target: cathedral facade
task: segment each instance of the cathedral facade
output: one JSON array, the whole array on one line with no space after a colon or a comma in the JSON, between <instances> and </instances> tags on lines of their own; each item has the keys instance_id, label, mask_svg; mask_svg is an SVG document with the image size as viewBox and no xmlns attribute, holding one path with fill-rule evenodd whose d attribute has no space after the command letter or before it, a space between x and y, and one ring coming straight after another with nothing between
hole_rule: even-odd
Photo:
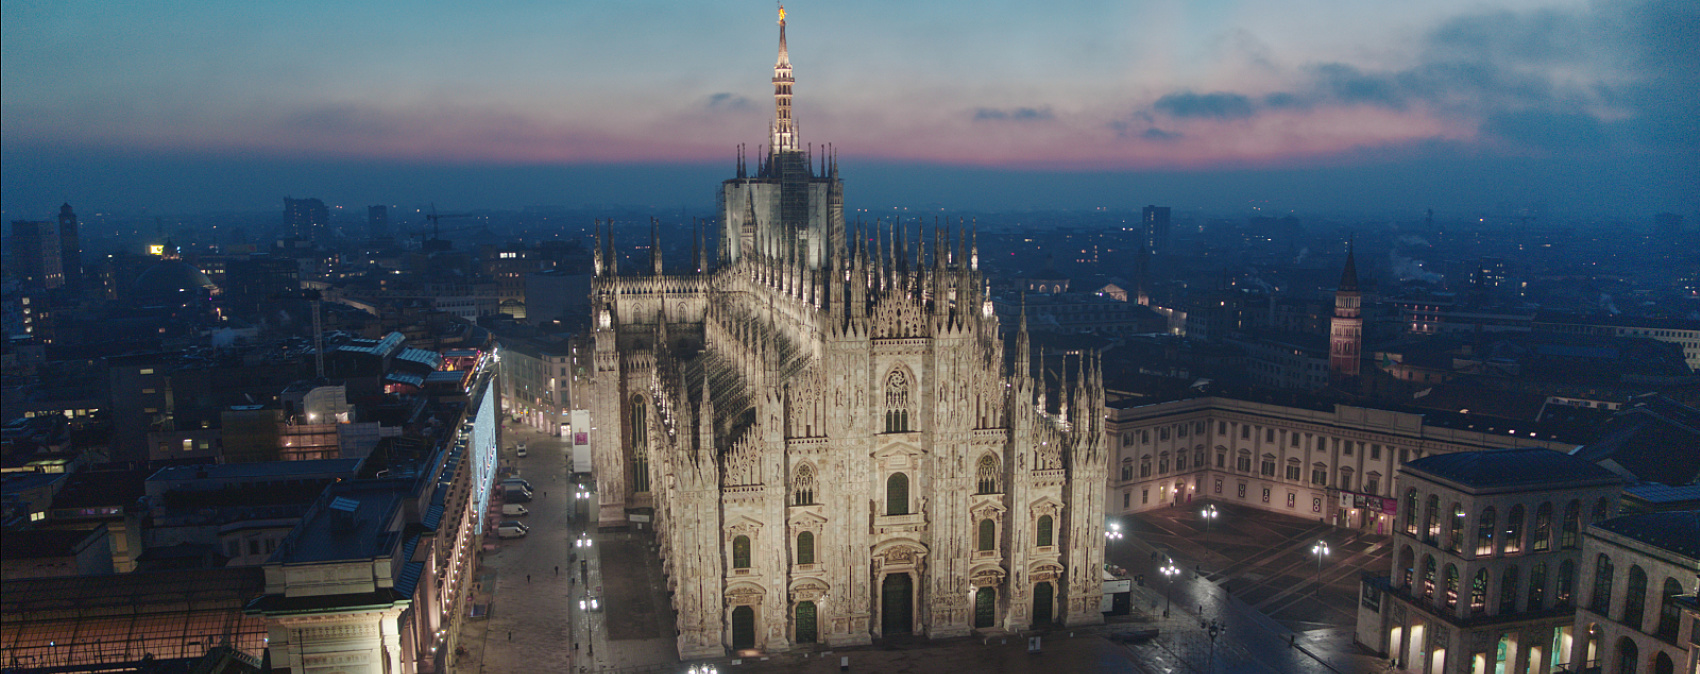
<instances>
[{"instance_id":1,"label":"cathedral facade","mask_svg":"<svg viewBox=\"0 0 1700 674\"><path fill-rule=\"evenodd\" d=\"M792 76L781 9L779 55L773 80L776 109L768 146L752 168L740 157L736 177L721 184L719 234L699 239L690 269L664 271L653 225L649 268L621 273L608 230L599 225L592 299L595 470L602 527L625 527L633 514L651 514L677 614L678 651L685 660L747 649L783 651L803 644L854 645L901 633L950 638L979 629L1101 623L1105 471L1103 397L1098 363L1092 354L1065 354L1035 361L1022 322L1007 350L977 259L977 244L967 228L934 227L929 235L902 223L846 224L836 160L800 147L791 111Z\"/></svg>"}]
</instances>

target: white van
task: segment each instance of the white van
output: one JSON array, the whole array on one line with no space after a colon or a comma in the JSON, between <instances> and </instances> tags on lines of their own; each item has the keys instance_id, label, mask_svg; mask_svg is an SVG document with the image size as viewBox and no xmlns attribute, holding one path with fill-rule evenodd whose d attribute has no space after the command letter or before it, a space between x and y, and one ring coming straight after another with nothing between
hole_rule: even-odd
<instances>
[{"instance_id":1,"label":"white van","mask_svg":"<svg viewBox=\"0 0 1700 674\"><path fill-rule=\"evenodd\" d=\"M515 503L510 503L502 505L502 514L508 516L523 516L528 514L529 510L522 505Z\"/></svg>"},{"instance_id":2,"label":"white van","mask_svg":"<svg viewBox=\"0 0 1700 674\"><path fill-rule=\"evenodd\" d=\"M503 521L497 528L497 536L504 539L525 537L529 532L529 528L522 523L514 521Z\"/></svg>"}]
</instances>

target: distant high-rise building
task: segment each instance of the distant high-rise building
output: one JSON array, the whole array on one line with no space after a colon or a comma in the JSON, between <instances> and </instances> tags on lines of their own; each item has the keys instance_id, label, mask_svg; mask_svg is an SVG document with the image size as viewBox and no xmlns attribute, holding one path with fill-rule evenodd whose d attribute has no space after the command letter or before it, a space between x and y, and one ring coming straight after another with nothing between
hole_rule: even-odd
<instances>
[{"instance_id":1,"label":"distant high-rise building","mask_svg":"<svg viewBox=\"0 0 1700 674\"><path fill-rule=\"evenodd\" d=\"M1361 299L1352 244L1348 243L1348 253L1335 299L1335 310L1331 323L1330 346L1330 368L1331 380L1337 383L1359 376L1360 368L1363 321L1361 313Z\"/></svg>"},{"instance_id":2,"label":"distant high-rise building","mask_svg":"<svg viewBox=\"0 0 1700 674\"><path fill-rule=\"evenodd\" d=\"M1161 255L1167 253L1171 218L1171 207L1148 205L1143 210L1142 216L1143 230L1143 243L1151 255Z\"/></svg>"},{"instance_id":3,"label":"distant high-rise building","mask_svg":"<svg viewBox=\"0 0 1700 674\"><path fill-rule=\"evenodd\" d=\"M324 238L328 227L328 209L320 199L296 199L285 197L284 202L285 235L299 239L316 242Z\"/></svg>"},{"instance_id":4,"label":"distant high-rise building","mask_svg":"<svg viewBox=\"0 0 1700 674\"><path fill-rule=\"evenodd\" d=\"M390 237L389 223L387 215L387 205L370 205L368 209L368 237L373 240L386 239Z\"/></svg>"},{"instance_id":5,"label":"distant high-rise building","mask_svg":"<svg viewBox=\"0 0 1700 674\"><path fill-rule=\"evenodd\" d=\"M61 272L63 276L64 285L74 290L80 289L82 284L82 268L78 220L71 206L66 202L61 207L58 219L58 226L60 241Z\"/></svg>"},{"instance_id":6,"label":"distant high-rise building","mask_svg":"<svg viewBox=\"0 0 1700 674\"><path fill-rule=\"evenodd\" d=\"M12 255L10 271L25 289L51 289L60 287L64 282L61 255L61 239L53 222L17 220L12 223Z\"/></svg>"},{"instance_id":7,"label":"distant high-rise building","mask_svg":"<svg viewBox=\"0 0 1700 674\"><path fill-rule=\"evenodd\" d=\"M1477 302L1486 303L1498 298L1502 290L1510 287L1505 258L1485 256L1479 259L1471 275Z\"/></svg>"}]
</instances>

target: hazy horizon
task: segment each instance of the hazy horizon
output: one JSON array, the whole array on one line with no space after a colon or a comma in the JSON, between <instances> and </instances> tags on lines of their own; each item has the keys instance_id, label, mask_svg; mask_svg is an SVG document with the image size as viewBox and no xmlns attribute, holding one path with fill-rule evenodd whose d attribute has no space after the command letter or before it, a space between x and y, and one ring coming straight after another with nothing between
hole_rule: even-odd
<instances>
[{"instance_id":1,"label":"hazy horizon","mask_svg":"<svg viewBox=\"0 0 1700 674\"><path fill-rule=\"evenodd\" d=\"M1070 2L1052 7L943 3L795 4L787 8L789 53L796 72L796 115L804 143L835 148L852 208L1091 209L1161 204L1184 208L1395 214L1540 208L1547 213L1633 218L1700 208L1700 8L1682 0L1517 0L1374 3L1155 0L1148 2ZM667 7L581 3L483 8L426 2L400 14L383 5L305 2L276 7L217 3L88 5L18 1L3 5L0 202L7 218L47 218L61 201L92 209L195 212L276 208L285 194L347 204L432 202L453 209L618 203L655 207L712 205L715 183L732 175L737 144L756 155L773 114L770 80L778 32L771 6L692 3Z\"/></svg>"}]
</instances>

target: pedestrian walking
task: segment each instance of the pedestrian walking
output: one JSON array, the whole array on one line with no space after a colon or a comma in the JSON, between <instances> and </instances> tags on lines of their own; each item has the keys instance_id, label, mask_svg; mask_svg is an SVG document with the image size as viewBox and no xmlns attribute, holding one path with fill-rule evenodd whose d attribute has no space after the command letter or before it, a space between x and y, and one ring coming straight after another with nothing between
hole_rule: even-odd
<instances>
[{"instance_id":1,"label":"pedestrian walking","mask_svg":"<svg viewBox=\"0 0 1700 674\"><path fill-rule=\"evenodd\" d=\"M559 574L559 569L558 565L554 567L554 572L557 577Z\"/></svg>"},{"instance_id":2,"label":"pedestrian walking","mask_svg":"<svg viewBox=\"0 0 1700 674\"><path fill-rule=\"evenodd\" d=\"M507 640L510 641L512 640L512 631L508 631L507 636Z\"/></svg>"},{"instance_id":3,"label":"pedestrian walking","mask_svg":"<svg viewBox=\"0 0 1700 674\"><path fill-rule=\"evenodd\" d=\"M528 585L531 581L531 575L529 574L526 575Z\"/></svg>"}]
</instances>

